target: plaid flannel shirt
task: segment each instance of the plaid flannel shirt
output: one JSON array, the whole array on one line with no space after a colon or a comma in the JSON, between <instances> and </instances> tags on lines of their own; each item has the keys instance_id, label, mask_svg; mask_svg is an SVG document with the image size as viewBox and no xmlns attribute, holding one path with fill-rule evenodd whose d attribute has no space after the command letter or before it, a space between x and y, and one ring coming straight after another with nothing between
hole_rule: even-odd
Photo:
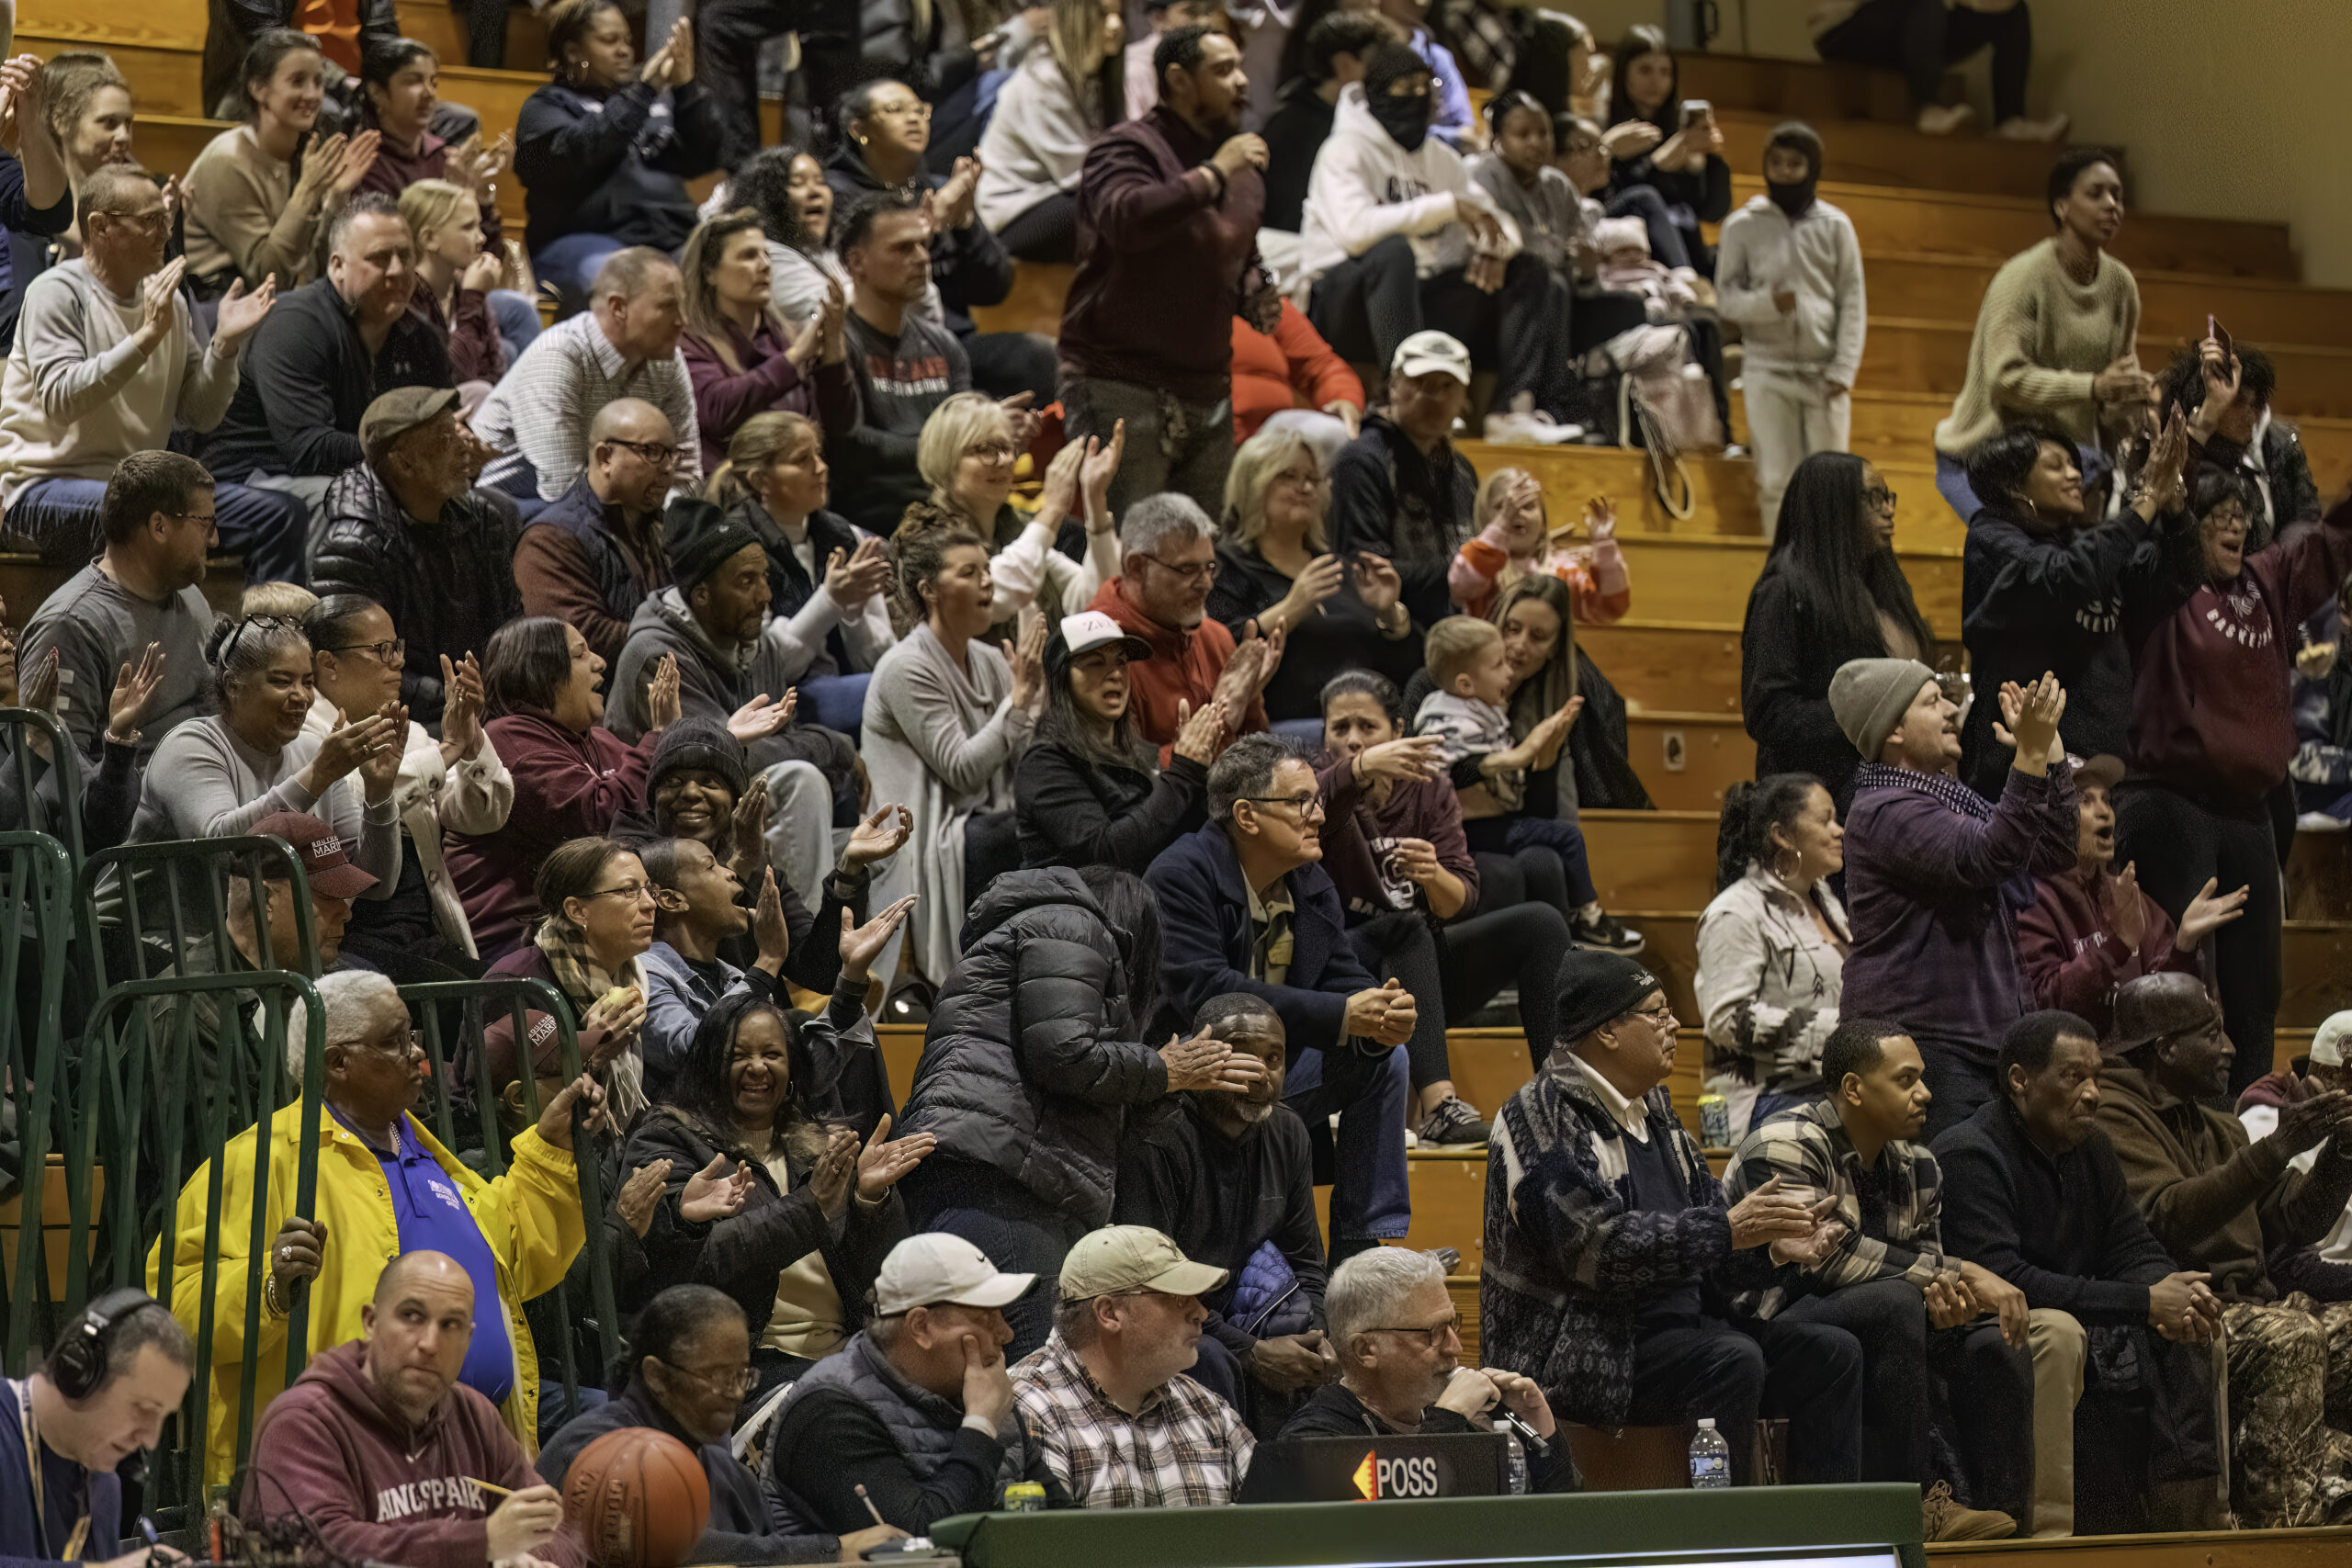
<instances>
[{"instance_id":1,"label":"plaid flannel shirt","mask_svg":"<svg viewBox=\"0 0 2352 1568\"><path fill-rule=\"evenodd\" d=\"M1940 1236L1940 1172L1926 1146L1898 1140L1884 1145L1877 1172L1866 1172L1833 1104L1826 1099L1781 1114L1752 1130L1738 1148L1724 1180L1729 1204L1777 1176L1789 1187L1814 1196L1832 1194L1848 1234L1815 1269L1783 1264L1771 1286L1736 1297L1736 1308L1766 1319L1802 1295L1822 1293L1882 1279L1901 1278L1923 1288L1948 1266ZM1879 1235L1865 1233L1863 1196L1866 1185L1874 1187L1883 1214Z\"/></svg>"},{"instance_id":2,"label":"plaid flannel shirt","mask_svg":"<svg viewBox=\"0 0 2352 1568\"><path fill-rule=\"evenodd\" d=\"M1110 1402L1057 1329L1044 1347L1021 1361L1012 1373L1019 1416L1049 1468L1080 1506L1092 1508L1219 1506L1233 1502L1254 1449L1254 1437L1229 1404L1182 1373L1147 1397L1140 1411L1131 1416Z\"/></svg>"}]
</instances>

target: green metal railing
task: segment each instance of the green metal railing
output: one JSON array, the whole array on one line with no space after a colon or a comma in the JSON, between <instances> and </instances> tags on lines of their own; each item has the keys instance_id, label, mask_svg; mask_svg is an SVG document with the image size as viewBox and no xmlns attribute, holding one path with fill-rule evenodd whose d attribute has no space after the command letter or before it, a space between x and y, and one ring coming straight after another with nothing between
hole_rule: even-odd
<instances>
[{"instance_id":1,"label":"green metal railing","mask_svg":"<svg viewBox=\"0 0 2352 1568\"><path fill-rule=\"evenodd\" d=\"M13 1281L0 1269L0 1338L8 1370L22 1369L29 1346L48 1343L59 1303L51 1303L44 1227L44 1190L51 1151L73 1146L57 1136L60 1113L72 1117L76 1096L61 1091L66 1066L59 1025L70 946L72 868L65 846L43 832L0 832L0 1144L14 1136L19 1220ZM86 1213L86 1171L64 1160L69 1206L77 1216ZM40 971L30 998L24 985L28 958Z\"/></svg>"}]
</instances>

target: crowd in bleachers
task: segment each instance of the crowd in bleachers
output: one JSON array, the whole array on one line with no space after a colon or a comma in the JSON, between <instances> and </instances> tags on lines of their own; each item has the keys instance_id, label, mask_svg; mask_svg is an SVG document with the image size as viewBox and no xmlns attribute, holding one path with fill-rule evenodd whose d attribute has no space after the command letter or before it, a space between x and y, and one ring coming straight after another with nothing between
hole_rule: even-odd
<instances>
[{"instance_id":1,"label":"crowd in bleachers","mask_svg":"<svg viewBox=\"0 0 2352 1568\"><path fill-rule=\"evenodd\" d=\"M551 78L492 137L378 0L216 9L205 83L232 121L176 180L143 169L125 79L96 51L0 63L0 220L11 234L0 376L0 532L68 576L5 644L0 702L48 715L13 731L0 828L77 821L79 852L274 837L290 852L160 903L127 859L93 911L108 961L159 978L157 1036L281 1041L235 1123L157 1100L177 1194L147 1169L146 1288L102 1297L0 1421L0 1562L115 1556L129 1517L114 1471L205 1380L209 1429L182 1438L249 1519L304 1516L338 1557L437 1564L577 1562L552 1489L603 1433L651 1427L701 1453L712 1509L696 1562L842 1561L1035 1482L1052 1507L1228 1504L1260 1444L1314 1435L1490 1431L1507 1412L1532 1491L1576 1489L1568 1430L1717 1424L1736 1478L1916 1483L1929 1539L2331 1521L2352 1497L2352 1014L2278 1066L2286 847L2352 817L2352 662L2336 661L2352 510L2324 511L2264 355L2218 329L2159 376L2143 366L2118 155L2065 151L2048 179L2053 232L1993 278L1933 462L1965 532L1960 649L1938 640L1895 553L1897 495L1849 442L1868 309L1856 226L1823 197L1837 136L1781 124L1737 211L1723 130L1653 28L1605 53L1573 17L1463 0L1239 5L876 1L786 38L791 141L763 147L758 97L788 13L754 0L640 22L614 0L560 0L546 13ZM1583 810L1648 807L1622 696L1578 641L1635 603L1614 502L1546 494L1546 446L1724 450L1739 391L1768 551L1740 637L1741 705L1758 767L1723 803L1716 894L1697 924L1696 1017L1679 1021L1639 932L1604 905ZM1998 136L2056 141L2025 112L2026 6L1867 0L1816 6L1822 54L1905 69L1925 132L1954 132L1943 67L1989 46ZM1461 1366L1453 1256L1409 1250L1412 1145L1487 1150L1477 1366ZM1532 1078L1499 1105L1461 1093L1447 1032L1477 1018L1525 1030ZM532 988L445 1054L412 987L489 979ZM1016 287L1016 265L1072 269L1056 337L977 326ZM1707 1121L1687 1128L1665 1090L1683 1023L1703 1037ZM926 1030L903 1104L882 1067L877 1019ZM609 1291L626 1352L606 1369L575 1290ZM205 588L216 552L243 563L240 613L216 615ZM496 62L505 7L472 0L470 61ZM1529 464L1473 464L1476 434Z\"/></svg>"}]
</instances>

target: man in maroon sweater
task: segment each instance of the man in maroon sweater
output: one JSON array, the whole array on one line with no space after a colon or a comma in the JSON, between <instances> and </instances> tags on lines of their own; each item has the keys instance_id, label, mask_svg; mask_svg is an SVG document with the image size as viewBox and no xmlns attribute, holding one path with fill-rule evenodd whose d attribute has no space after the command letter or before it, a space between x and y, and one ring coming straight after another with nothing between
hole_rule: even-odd
<instances>
[{"instance_id":1,"label":"man in maroon sweater","mask_svg":"<svg viewBox=\"0 0 2352 1568\"><path fill-rule=\"evenodd\" d=\"M1077 193L1078 261L1060 332L1060 395L1071 436L1097 435L1107 445L1120 421L1129 426L1125 458L1107 498L1115 515L1139 498L1170 490L1192 497L1209 516L1219 515L1232 451L1231 320L1237 314L1268 333L1280 321L1280 297L1261 268L1254 238L1264 209L1265 143L1239 122L1248 85L1238 49L1227 36L1203 26L1173 29L1158 40L1152 60L1161 101L1146 115L1108 130L1089 148Z\"/></svg>"},{"instance_id":2,"label":"man in maroon sweater","mask_svg":"<svg viewBox=\"0 0 2352 1568\"><path fill-rule=\"evenodd\" d=\"M2139 886L2136 864L2115 873L2115 818L2109 794L2125 771L2120 759L2103 755L2073 764L2078 808L2077 865L2065 874L2037 876L2035 901L2017 918L2017 952L2033 1007L2069 1011L2093 1023L2104 1034L2111 1022L2116 988L2140 976L2171 970L2202 976L2200 948L2206 935L2242 916L2247 889L2219 896L2211 877L2188 906L2179 929Z\"/></svg>"},{"instance_id":3,"label":"man in maroon sweater","mask_svg":"<svg viewBox=\"0 0 2352 1568\"><path fill-rule=\"evenodd\" d=\"M555 1488L544 1483L487 1397L457 1381L472 1338L474 1292L465 1267L443 1253L419 1249L387 1263L362 1316L363 1337L314 1357L297 1382L269 1405L255 1434L243 1506L247 1523L298 1515L314 1529L322 1545L343 1560L398 1562L408 1568L484 1568L488 1563L544 1563L574 1568L582 1561L578 1540L559 1535L563 1507Z\"/></svg>"}]
</instances>

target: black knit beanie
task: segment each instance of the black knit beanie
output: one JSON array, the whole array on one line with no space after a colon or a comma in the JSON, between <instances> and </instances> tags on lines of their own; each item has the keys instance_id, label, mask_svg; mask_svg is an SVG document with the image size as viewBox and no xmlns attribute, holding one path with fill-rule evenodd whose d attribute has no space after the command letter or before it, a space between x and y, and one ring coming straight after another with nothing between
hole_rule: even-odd
<instances>
[{"instance_id":1,"label":"black knit beanie","mask_svg":"<svg viewBox=\"0 0 2352 1568\"><path fill-rule=\"evenodd\" d=\"M1571 1044L1630 1010L1650 995L1662 989L1662 981L1638 963L1616 953L1573 949L1565 955L1558 969L1556 1008L1558 1044Z\"/></svg>"}]
</instances>

